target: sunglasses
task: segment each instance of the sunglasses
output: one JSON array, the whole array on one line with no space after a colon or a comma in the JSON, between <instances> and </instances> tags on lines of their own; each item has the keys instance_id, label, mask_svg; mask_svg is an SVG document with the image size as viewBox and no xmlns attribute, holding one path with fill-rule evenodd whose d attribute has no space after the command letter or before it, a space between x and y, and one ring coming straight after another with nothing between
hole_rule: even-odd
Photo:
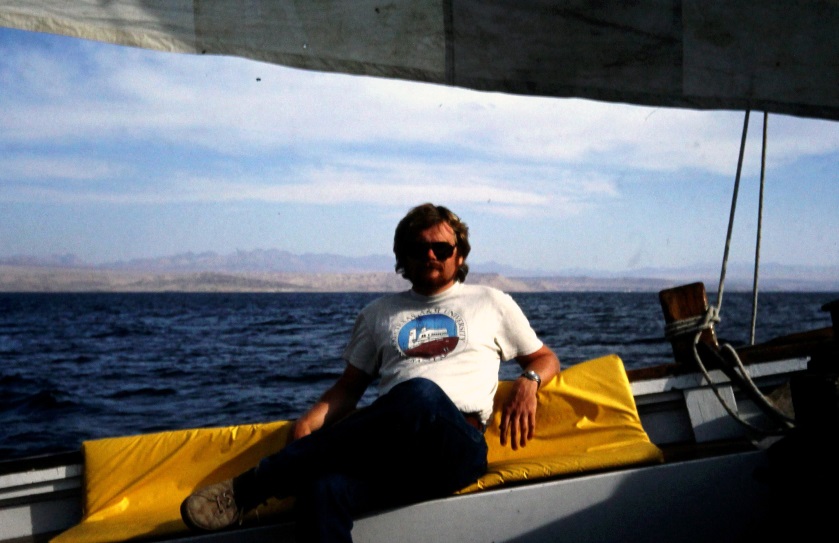
<instances>
[{"instance_id":1,"label":"sunglasses","mask_svg":"<svg viewBox=\"0 0 839 543\"><path fill-rule=\"evenodd\" d=\"M436 259L440 261L445 261L453 255L456 245L452 245L446 242L414 242L407 246L407 255L418 260L422 260L427 257L429 249L432 251Z\"/></svg>"}]
</instances>

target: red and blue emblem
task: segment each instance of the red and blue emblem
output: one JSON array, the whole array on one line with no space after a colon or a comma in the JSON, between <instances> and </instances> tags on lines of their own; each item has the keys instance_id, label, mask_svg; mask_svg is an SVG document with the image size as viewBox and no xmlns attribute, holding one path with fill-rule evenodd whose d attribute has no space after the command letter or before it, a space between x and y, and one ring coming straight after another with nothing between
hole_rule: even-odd
<instances>
[{"instance_id":1,"label":"red and blue emblem","mask_svg":"<svg viewBox=\"0 0 839 543\"><path fill-rule=\"evenodd\" d=\"M416 316L401 326L395 338L399 349L402 353L409 357L427 359L437 359L445 357L455 349L462 338L462 331L458 325L461 320L452 315L441 313L429 313Z\"/></svg>"}]
</instances>

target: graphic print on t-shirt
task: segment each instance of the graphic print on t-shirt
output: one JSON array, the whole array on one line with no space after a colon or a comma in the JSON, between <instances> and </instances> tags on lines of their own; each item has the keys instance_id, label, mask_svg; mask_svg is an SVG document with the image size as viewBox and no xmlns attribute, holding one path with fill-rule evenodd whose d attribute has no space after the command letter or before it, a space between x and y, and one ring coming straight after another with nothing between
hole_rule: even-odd
<instances>
[{"instance_id":1,"label":"graphic print on t-shirt","mask_svg":"<svg viewBox=\"0 0 839 543\"><path fill-rule=\"evenodd\" d=\"M405 355L409 357L435 360L443 358L453 351L460 341L465 339L465 327L461 318L452 312L436 310L436 311L412 315L402 326L398 327L395 338L398 349Z\"/></svg>"}]
</instances>

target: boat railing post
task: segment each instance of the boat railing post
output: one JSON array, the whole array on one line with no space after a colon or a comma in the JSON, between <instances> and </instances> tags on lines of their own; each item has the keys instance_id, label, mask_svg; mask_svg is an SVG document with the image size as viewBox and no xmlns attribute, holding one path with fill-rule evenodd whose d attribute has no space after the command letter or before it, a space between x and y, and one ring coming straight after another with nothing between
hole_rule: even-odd
<instances>
[{"instance_id":1,"label":"boat railing post","mask_svg":"<svg viewBox=\"0 0 839 543\"><path fill-rule=\"evenodd\" d=\"M659 291L659 297L666 325L675 322L704 316L709 308L707 295L704 283L698 282ZM674 358L677 363L692 367L695 366L694 342L695 334L685 334L668 337L672 347ZM699 340L716 350L720 349L712 322L707 329L702 331Z\"/></svg>"}]
</instances>

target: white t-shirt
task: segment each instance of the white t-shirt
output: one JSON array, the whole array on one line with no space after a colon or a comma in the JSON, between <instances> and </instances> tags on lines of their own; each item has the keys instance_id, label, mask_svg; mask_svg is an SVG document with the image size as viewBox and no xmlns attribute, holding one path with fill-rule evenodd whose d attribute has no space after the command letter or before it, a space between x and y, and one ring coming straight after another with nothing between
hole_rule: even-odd
<instances>
[{"instance_id":1,"label":"white t-shirt","mask_svg":"<svg viewBox=\"0 0 839 543\"><path fill-rule=\"evenodd\" d=\"M429 297L409 291L383 297L366 306L357 318L351 339L343 354L345 360L373 377L380 377L379 393L384 394L397 384L412 378L421 377L429 379L442 388L460 410L466 413L477 412L485 422L491 414L493 398L497 388L500 362L536 352L542 345L520 308L509 295L490 287L456 283L443 293Z\"/></svg>"}]
</instances>

